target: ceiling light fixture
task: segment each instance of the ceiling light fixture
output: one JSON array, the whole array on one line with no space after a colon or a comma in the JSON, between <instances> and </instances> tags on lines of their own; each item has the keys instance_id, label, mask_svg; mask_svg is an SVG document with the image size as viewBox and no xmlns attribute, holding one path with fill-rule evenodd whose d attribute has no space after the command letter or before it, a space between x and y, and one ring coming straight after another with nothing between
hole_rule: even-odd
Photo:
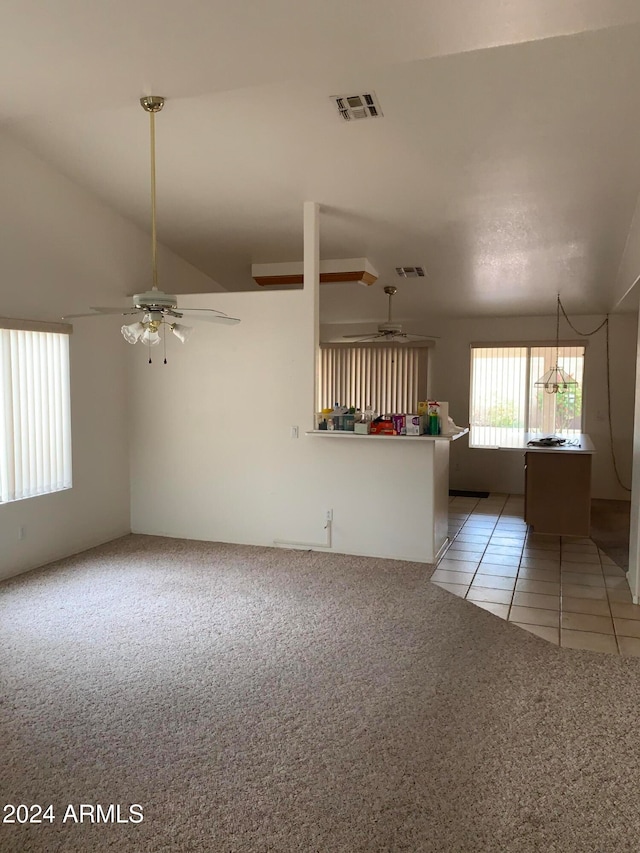
<instances>
[{"instance_id":1,"label":"ceiling light fixture","mask_svg":"<svg viewBox=\"0 0 640 853\"><path fill-rule=\"evenodd\" d=\"M145 330L143 323L138 321L132 324L122 326L121 331L127 342L134 345L140 338Z\"/></svg>"},{"instance_id":2,"label":"ceiling light fixture","mask_svg":"<svg viewBox=\"0 0 640 853\"><path fill-rule=\"evenodd\" d=\"M158 330L149 325L142 334L140 338L140 342L149 346L154 346L160 344L160 336Z\"/></svg>"},{"instance_id":3,"label":"ceiling light fixture","mask_svg":"<svg viewBox=\"0 0 640 853\"><path fill-rule=\"evenodd\" d=\"M144 295L157 302L158 310L152 310L142 316L142 320L132 324L122 326L121 331L126 341L131 344L140 342L150 347L158 345L161 341L160 332L161 325L168 325L170 330L181 342L185 343L192 329L177 323L165 324L163 308L175 309L175 297L162 294L158 288L157 257L156 176L155 114L163 109L165 99L160 96L147 96L140 99L140 104L149 115L150 125L151 228L152 272L152 290Z\"/></svg>"},{"instance_id":4,"label":"ceiling light fixture","mask_svg":"<svg viewBox=\"0 0 640 853\"><path fill-rule=\"evenodd\" d=\"M561 307L560 296L558 293L557 298L556 339L556 357L555 366L545 373L539 380L534 383L535 387L542 387L546 393L553 394L562 393L576 388L578 383L572 376L559 366L559 333L560 311Z\"/></svg>"},{"instance_id":5,"label":"ceiling light fixture","mask_svg":"<svg viewBox=\"0 0 640 853\"><path fill-rule=\"evenodd\" d=\"M166 335L161 337L160 328L165 324L182 343L186 341L192 330L173 321L187 316L196 320L219 324L236 325L240 320L214 308L179 308L177 295L166 293L158 288L157 258L156 198L155 125L155 114L163 108L165 99L159 96L147 96L140 99L140 104L149 115L150 123L151 208L152 286L150 290L133 295L133 305L127 308L117 307L91 307L91 313L71 314L66 315L62 318L67 320L92 316L119 315L129 317L137 317L136 321L121 327L121 332L126 341L131 344L140 342L149 346L156 346L161 340L165 343L164 364L167 364L166 353ZM152 363L151 354L148 362Z\"/></svg>"},{"instance_id":6,"label":"ceiling light fixture","mask_svg":"<svg viewBox=\"0 0 640 853\"><path fill-rule=\"evenodd\" d=\"M169 326L171 332L183 343L185 343L191 334L194 328L176 323L174 323Z\"/></svg>"},{"instance_id":7,"label":"ceiling light fixture","mask_svg":"<svg viewBox=\"0 0 640 853\"><path fill-rule=\"evenodd\" d=\"M155 114L163 109L165 98L160 96L145 96L140 99L140 104L149 115L150 125L151 228L152 272L152 292L158 292L160 305L162 296L158 289L157 258L156 194ZM158 312L151 312L144 315L141 321L133 324L121 326L121 331L126 341L132 344L140 342L149 346L154 346L160 343L159 329L163 322L163 314Z\"/></svg>"}]
</instances>

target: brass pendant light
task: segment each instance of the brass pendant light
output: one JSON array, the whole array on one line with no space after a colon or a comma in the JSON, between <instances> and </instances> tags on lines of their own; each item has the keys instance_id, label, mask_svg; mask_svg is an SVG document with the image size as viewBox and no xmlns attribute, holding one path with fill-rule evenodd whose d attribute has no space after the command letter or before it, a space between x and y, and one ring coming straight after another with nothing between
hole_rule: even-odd
<instances>
[{"instance_id":1,"label":"brass pendant light","mask_svg":"<svg viewBox=\"0 0 640 853\"><path fill-rule=\"evenodd\" d=\"M557 299L556 340L556 357L555 366L545 373L539 380L534 383L535 387L542 387L546 393L551 394L564 393L577 387L578 383L574 378L559 366L559 333L560 311L560 296L558 293Z\"/></svg>"}]
</instances>

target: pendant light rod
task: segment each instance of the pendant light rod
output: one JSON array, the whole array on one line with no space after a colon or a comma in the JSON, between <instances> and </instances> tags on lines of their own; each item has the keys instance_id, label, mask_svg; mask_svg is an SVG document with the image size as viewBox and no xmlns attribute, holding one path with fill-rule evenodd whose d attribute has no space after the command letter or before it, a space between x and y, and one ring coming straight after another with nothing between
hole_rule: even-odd
<instances>
[{"instance_id":1,"label":"pendant light rod","mask_svg":"<svg viewBox=\"0 0 640 853\"><path fill-rule=\"evenodd\" d=\"M158 290L157 261L157 239L156 216L156 172L155 149L155 114L163 108L165 99L160 96L149 96L139 99L144 110L149 113L150 123L150 159L151 181L151 231L152 253L152 290Z\"/></svg>"},{"instance_id":2,"label":"pendant light rod","mask_svg":"<svg viewBox=\"0 0 640 853\"><path fill-rule=\"evenodd\" d=\"M392 323L392 299L393 295L397 292L397 287L393 286L385 286L384 291L388 296L388 323Z\"/></svg>"},{"instance_id":3,"label":"pendant light rod","mask_svg":"<svg viewBox=\"0 0 640 853\"><path fill-rule=\"evenodd\" d=\"M559 336L560 314L561 308L565 317L567 317L561 304L560 295L558 292L557 297L556 328L556 339L555 344L556 354L555 365L533 384L536 387L541 387L546 393L553 394L563 393L578 386L578 382L559 365Z\"/></svg>"},{"instance_id":4,"label":"pendant light rod","mask_svg":"<svg viewBox=\"0 0 640 853\"><path fill-rule=\"evenodd\" d=\"M559 356L559 335L560 313L560 295L558 292L557 297L557 310L556 333L556 368L558 368Z\"/></svg>"}]
</instances>

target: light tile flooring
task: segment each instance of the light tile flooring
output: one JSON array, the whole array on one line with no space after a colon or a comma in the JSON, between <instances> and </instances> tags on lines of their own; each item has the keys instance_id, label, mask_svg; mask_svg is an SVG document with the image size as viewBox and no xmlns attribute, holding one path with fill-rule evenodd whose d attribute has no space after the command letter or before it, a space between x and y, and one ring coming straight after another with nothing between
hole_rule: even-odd
<instances>
[{"instance_id":1,"label":"light tile flooring","mask_svg":"<svg viewBox=\"0 0 640 853\"><path fill-rule=\"evenodd\" d=\"M531 532L523 519L523 497L491 494L487 499L452 497L449 506L449 534L451 542L431 577L432 582L505 620L554 644L564 647L640 657L640 606L633 605L625 573L590 539L541 535Z\"/></svg>"}]
</instances>

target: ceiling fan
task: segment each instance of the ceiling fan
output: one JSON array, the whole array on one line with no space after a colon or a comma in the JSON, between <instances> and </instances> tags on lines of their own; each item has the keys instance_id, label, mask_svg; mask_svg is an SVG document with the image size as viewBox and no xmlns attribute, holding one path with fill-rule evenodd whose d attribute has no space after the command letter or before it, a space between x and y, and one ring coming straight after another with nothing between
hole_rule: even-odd
<instances>
[{"instance_id":1,"label":"ceiling fan","mask_svg":"<svg viewBox=\"0 0 640 853\"><path fill-rule=\"evenodd\" d=\"M140 103L150 118L151 194L152 277L152 290L134 295L132 305L128 307L91 307L91 313L65 315L62 319L66 320L94 316L117 315L135 317L135 322L122 326L121 331L126 341L134 345L138 341L149 346L159 345L161 339L159 331L164 324L183 344L193 329L174 321L187 317L193 320L233 325L241 321L215 309L201 308L179 309L176 296L158 289L157 260L156 204L155 146L155 113L163 109L165 98L158 96L148 96L140 99Z\"/></svg>"},{"instance_id":2,"label":"ceiling fan","mask_svg":"<svg viewBox=\"0 0 640 853\"><path fill-rule=\"evenodd\" d=\"M388 316L387 321L378 325L377 332L368 335L360 333L356 334L344 335L343 338L353 340L357 342L377 341L395 341L406 342L437 339L440 336L410 334L402 331L402 324L392 321L392 298L397 292L397 287L388 285L384 287L384 292L389 296L388 307Z\"/></svg>"}]
</instances>

